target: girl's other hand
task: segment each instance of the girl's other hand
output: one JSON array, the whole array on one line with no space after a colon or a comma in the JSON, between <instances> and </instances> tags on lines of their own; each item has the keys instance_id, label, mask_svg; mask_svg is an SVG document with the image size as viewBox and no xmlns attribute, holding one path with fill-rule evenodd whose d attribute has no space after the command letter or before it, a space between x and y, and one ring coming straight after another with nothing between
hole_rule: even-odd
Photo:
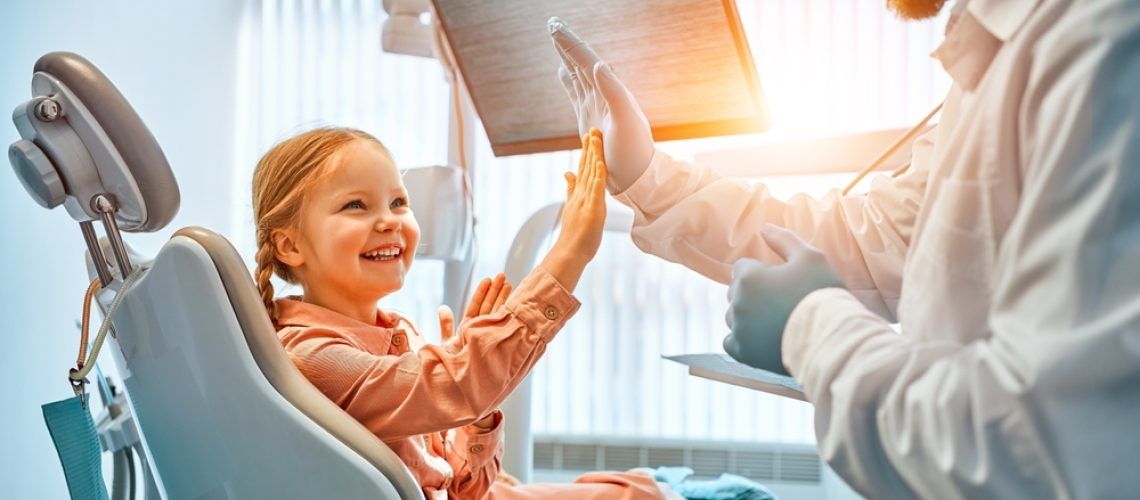
<instances>
[{"instance_id":1,"label":"girl's other hand","mask_svg":"<svg viewBox=\"0 0 1140 500\"><path fill-rule=\"evenodd\" d=\"M489 314L505 303L512 289L512 285L506 281L505 274L499 273L492 278L484 278L478 285L464 316L465 320L478 316Z\"/></svg>"},{"instance_id":2,"label":"girl's other hand","mask_svg":"<svg viewBox=\"0 0 1140 500\"><path fill-rule=\"evenodd\" d=\"M463 321L479 316L489 314L505 303L512 290L512 286L507 280L502 272L491 278L485 278L480 281L464 314ZM455 323L454 314L448 306L444 305L439 308L438 312L440 325L441 339L444 343L453 342L456 349L462 349L461 339L455 336Z\"/></svg>"}]
</instances>

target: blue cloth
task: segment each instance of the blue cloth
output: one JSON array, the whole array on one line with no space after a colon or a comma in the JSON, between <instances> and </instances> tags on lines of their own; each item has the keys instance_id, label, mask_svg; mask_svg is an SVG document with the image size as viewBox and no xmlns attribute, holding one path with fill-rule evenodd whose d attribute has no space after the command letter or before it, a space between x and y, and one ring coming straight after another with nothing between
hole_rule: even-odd
<instances>
[{"instance_id":1,"label":"blue cloth","mask_svg":"<svg viewBox=\"0 0 1140 500\"><path fill-rule=\"evenodd\" d=\"M78 499L107 500L108 495L102 474L101 448L97 432L87 405L88 395L78 396L43 405L42 410L45 421L61 462L71 498Z\"/></svg>"},{"instance_id":2,"label":"blue cloth","mask_svg":"<svg viewBox=\"0 0 1140 500\"><path fill-rule=\"evenodd\" d=\"M689 478L693 473L693 469L686 467L660 467L655 470L654 475L655 480L667 483L674 492L690 500L775 500L777 497L761 485L744 477L723 472L716 480L694 480Z\"/></svg>"}]
</instances>

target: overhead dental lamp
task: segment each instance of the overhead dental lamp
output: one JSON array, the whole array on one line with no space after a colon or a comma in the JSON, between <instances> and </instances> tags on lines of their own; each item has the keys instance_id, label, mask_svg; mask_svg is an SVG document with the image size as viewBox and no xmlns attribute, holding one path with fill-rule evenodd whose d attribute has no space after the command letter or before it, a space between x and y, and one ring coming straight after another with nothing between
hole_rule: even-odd
<instances>
[{"instance_id":1,"label":"overhead dental lamp","mask_svg":"<svg viewBox=\"0 0 1140 500\"><path fill-rule=\"evenodd\" d=\"M764 131L769 127L769 117L749 47L733 0L432 0L440 27L496 156L503 156L580 148L576 118L556 74L560 61L553 48L545 22L552 16L561 17L609 63L635 96L648 119L656 140L684 139Z\"/></svg>"}]
</instances>

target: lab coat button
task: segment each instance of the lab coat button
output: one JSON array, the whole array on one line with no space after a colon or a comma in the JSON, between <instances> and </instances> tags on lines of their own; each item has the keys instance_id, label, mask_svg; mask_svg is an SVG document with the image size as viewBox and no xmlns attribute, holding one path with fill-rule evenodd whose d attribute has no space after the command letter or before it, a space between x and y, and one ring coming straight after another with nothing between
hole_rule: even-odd
<instances>
[{"instance_id":1,"label":"lab coat button","mask_svg":"<svg viewBox=\"0 0 1140 500\"><path fill-rule=\"evenodd\" d=\"M547 306L544 311L545 317L549 320L554 320L558 318L559 314L558 310L553 306Z\"/></svg>"},{"instance_id":2,"label":"lab coat button","mask_svg":"<svg viewBox=\"0 0 1140 500\"><path fill-rule=\"evenodd\" d=\"M475 454L477 454L481 452L485 449L484 445L480 444L474 444L476 445L472 445L469 449L470 453Z\"/></svg>"}]
</instances>

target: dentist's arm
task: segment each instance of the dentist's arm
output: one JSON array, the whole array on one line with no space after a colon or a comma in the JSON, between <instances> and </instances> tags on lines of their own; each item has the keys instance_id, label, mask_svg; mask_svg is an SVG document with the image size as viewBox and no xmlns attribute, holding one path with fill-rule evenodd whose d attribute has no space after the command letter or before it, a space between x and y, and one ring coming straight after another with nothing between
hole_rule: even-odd
<instances>
[{"instance_id":1,"label":"dentist's arm","mask_svg":"<svg viewBox=\"0 0 1140 500\"><path fill-rule=\"evenodd\" d=\"M1140 464L1136 424L1140 419L1140 166L1140 101L1134 92L1140 79L1140 14L1123 15L1109 2L1071 18L1039 41L1032 75L1020 104L1023 130L1019 207L1003 238L995 270L987 338L963 344L926 335L898 335L839 288L814 291L794 308L783 335L783 361L815 405L815 427L821 456L855 488L870 498L1116 498L1132 496L1138 488L1137 476L1109 464Z\"/></svg>"},{"instance_id":2,"label":"dentist's arm","mask_svg":"<svg viewBox=\"0 0 1140 500\"><path fill-rule=\"evenodd\" d=\"M707 167L675 161L654 147L648 122L630 92L584 41L577 37L562 21L554 17L548 24L555 47L564 62L559 74L579 120L580 130L598 126L604 138L610 192L636 212L631 237L641 250L684 265L723 284L729 280L732 262L746 257L774 264L781 260L765 242L757 229L767 222L789 229L825 254L849 290L879 314L892 317L901 286L901 269L926 181L926 164L932 144L930 136L916 140L911 171L871 191L868 195L841 197L837 190L818 200L800 195L787 202L774 198L763 184L751 184L741 179L723 178Z\"/></svg>"}]
</instances>

